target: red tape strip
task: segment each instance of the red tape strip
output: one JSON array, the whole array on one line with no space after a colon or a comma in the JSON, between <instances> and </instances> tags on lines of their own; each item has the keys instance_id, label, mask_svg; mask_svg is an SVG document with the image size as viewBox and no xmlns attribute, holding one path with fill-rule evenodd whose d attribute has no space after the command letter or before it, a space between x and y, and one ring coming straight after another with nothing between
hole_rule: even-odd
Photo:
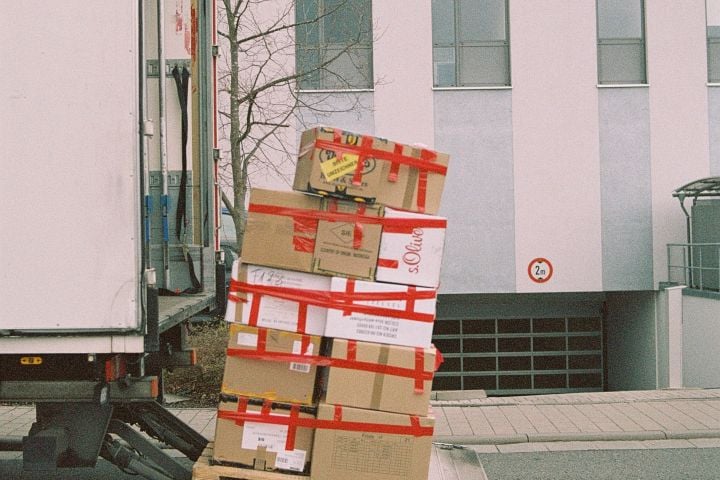
<instances>
[{"instance_id":1,"label":"red tape strip","mask_svg":"<svg viewBox=\"0 0 720 480\"><path fill-rule=\"evenodd\" d=\"M412 287L406 291L386 292L330 292L322 290L311 290L250 284L231 279L229 300L238 301L238 297L231 294L240 292L251 293L255 295L266 295L307 305L343 311L415 321L432 323L435 318L435 314L416 312L407 308L413 308L415 302L426 299L435 299L437 294L436 290L418 290ZM355 302L372 302L375 301L406 301L406 310L400 310L357 303Z\"/></svg>"},{"instance_id":2,"label":"red tape strip","mask_svg":"<svg viewBox=\"0 0 720 480\"><path fill-rule=\"evenodd\" d=\"M290 426L297 428L303 428L322 429L404 435L411 435L415 437L433 436L433 426L424 427L420 424L419 417L410 415L410 425L394 425L346 421L339 419L338 406L336 406L334 418L330 420L307 418L271 414L264 415L260 412L236 412L224 410L218 410L218 418L226 420L239 421L250 421L259 423Z\"/></svg>"},{"instance_id":3,"label":"red tape strip","mask_svg":"<svg viewBox=\"0 0 720 480\"><path fill-rule=\"evenodd\" d=\"M363 142L359 145L354 145L319 139L315 139L315 147L320 149L334 151L338 157L344 154L358 155L361 159L369 157L416 168L421 171L425 171L435 173L442 175L446 175L447 171L447 166L435 162L437 155L432 151L425 149L421 149L419 158L398 153L386 151L369 147Z\"/></svg>"},{"instance_id":4,"label":"red tape strip","mask_svg":"<svg viewBox=\"0 0 720 480\"><path fill-rule=\"evenodd\" d=\"M391 162L391 167L388 176L388 181L396 182L398 178L399 166L406 165L419 171L416 204L420 212L425 212L428 172L445 175L448 167L435 163L438 157L436 153L426 149L420 149L420 158L402 154L403 148L402 144L396 144L392 152L372 148L373 142L373 137L363 136L359 146L348 143L342 143L341 132L333 131L333 141L315 139L315 147L324 150L333 151L338 158L348 154L358 156L358 161L353 175L352 184L358 186L362 184L362 172L366 158L374 158Z\"/></svg>"},{"instance_id":5,"label":"red tape strip","mask_svg":"<svg viewBox=\"0 0 720 480\"><path fill-rule=\"evenodd\" d=\"M415 390L419 393L424 392L424 382L433 380L434 371L424 371L424 354L421 348L421 364L416 357L415 368L408 368L362 361L350 357L350 350L347 359L326 357L315 355L307 355L279 352L268 352L264 350L260 350L233 348L228 348L226 352L228 356L258 360L288 363L301 363L319 366L326 366L377 373L413 379L415 383Z\"/></svg>"},{"instance_id":6,"label":"red tape strip","mask_svg":"<svg viewBox=\"0 0 720 480\"><path fill-rule=\"evenodd\" d=\"M417 228L447 228L447 220L443 218L389 218L372 216L358 213L348 213L333 211L321 211L252 203L247 210L251 213L285 216L290 217L297 221L310 219L368 225L381 225L384 232L397 233L410 233Z\"/></svg>"},{"instance_id":7,"label":"red tape strip","mask_svg":"<svg viewBox=\"0 0 720 480\"><path fill-rule=\"evenodd\" d=\"M378 267L382 268L386 268L395 269L399 268L399 262L398 260L390 259L384 259L380 258L377 263Z\"/></svg>"}]
</instances>

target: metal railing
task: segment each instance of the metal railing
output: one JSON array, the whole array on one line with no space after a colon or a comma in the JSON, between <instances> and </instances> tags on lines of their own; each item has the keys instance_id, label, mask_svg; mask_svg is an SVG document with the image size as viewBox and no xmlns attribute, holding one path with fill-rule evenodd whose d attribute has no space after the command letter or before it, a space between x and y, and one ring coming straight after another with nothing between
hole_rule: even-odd
<instances>
[{"instance_id":1,"label":"metal railing","mask_svg":"<svg viewBox=\"0 0 720 480\"><path fill-rule=\"evenodd\" d=\"M720 291L720 243L678 243L667 245L668 265L668 281L675 283L681 283L693 289L716 292Z\"/></svg>"}]
</instances>

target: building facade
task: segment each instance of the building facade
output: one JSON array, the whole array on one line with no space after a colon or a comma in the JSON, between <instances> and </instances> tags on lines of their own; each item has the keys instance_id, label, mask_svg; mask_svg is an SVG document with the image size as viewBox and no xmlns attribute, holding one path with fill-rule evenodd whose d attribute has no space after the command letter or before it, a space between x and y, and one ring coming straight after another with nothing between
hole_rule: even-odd
<instances>
[{"instance_id":1,"label":"building facade","mask_svg":"<svg viewBox=\"0 0 720 480\"><path fill-rule=\"evenodd\" d=\"M305 123L330 125L404 142L425 144L451 155L441 214L449 218L435 341L446 357L435 383L437 389L482 389L495 394L658 388L682 384L682 344L673 333L673 298L682 298L664 287L669 280L667 244L686 242L686 218L672 194L675 188L700 178L720 175L720 0L416 0L356 2L372 22L359 21L352 25L371 25L373 39L353 29L357 49L338 59L336 72L349 81L340 85L318 75L300 84L305 99L330 95L333 103L342 104L350 94L366 108L333 113L305 112ZM318 61L344 41L329 23L322 32L298 32L297 65ZM297 8L332 9L338 0L301 0ZM715 329L720 325L720 299L706 308Z\"/></svg>"}]
</instances>

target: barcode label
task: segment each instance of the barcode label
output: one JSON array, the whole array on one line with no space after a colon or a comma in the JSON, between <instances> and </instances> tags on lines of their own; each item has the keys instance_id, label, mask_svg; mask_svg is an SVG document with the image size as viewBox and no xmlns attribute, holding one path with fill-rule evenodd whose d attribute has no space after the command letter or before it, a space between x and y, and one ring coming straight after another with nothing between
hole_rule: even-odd
<instances>
[{"instance_id":1,"label":"barcode label","mask_svg":"<svg viewBox=\"0 0 720 480\"><path fill-rule=\"evenodd\" d=\"M306 450L297 450L290 451L284 450L277 453L275 464L275 468L300 472L301 472L305 469Z\"/></svg>"},{"instance_id":2,"label":"barcode label","mask_svg":"<svg viewBox=\"0 0 720 480\"><path fill-rule=\"evenodd\" d=\"M309 364L295 363L294 362L290 364L290 370L295 371L302 373L309 373L311 369L311 365Z\"/></svg>"},{"instance_id":3,"label":"barcode label","mask_svg":"<svg viewBox=\"0 0 720 480\"><path fill-rule=\"evenodd\" d=\"M306 347L306 351L304 352L301 351L301 341L294 341L293 344L292 353L296 355L306 355L311 356L313 353L313 349L314 345L311 343ZM311 365L303 363L291 362L290 365L290 370L302 373L310 373L311 369Z\"/></svg>"}]
</instances>

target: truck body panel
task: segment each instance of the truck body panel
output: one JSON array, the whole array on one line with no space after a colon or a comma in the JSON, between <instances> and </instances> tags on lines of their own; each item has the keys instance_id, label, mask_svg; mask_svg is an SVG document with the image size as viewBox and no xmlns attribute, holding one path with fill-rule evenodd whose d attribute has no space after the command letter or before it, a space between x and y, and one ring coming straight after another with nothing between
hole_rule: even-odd
<instances>
[{"instance_id":1,"label":"truck body panel","mask_svg":"<svg viewBox=\"0 0 720 480\"><path fill-rule=\"evenodd\" d=\"M143 342L149 320L157 323L156 333L165 331L203 311L218 307L215 269L217 193L215 189L213 151L213 116L210 50L214 16L206 0L179 0L165 7L163 18L165 68L160 68L157 1L132 2L68 0L40 6L34 2L14 2L0 18L0 57L6 73L0 77L0 168L0 305L0 352L9 354L94 353L143 353L148 346ZM161 294L156 318L148 319L146 273L153 268ZM183 107L172 69L176 67L187 75L188 96ZM164 85L164 119L160 119L160 79ZM185 201L184 218L176 216L181 197ZM182 142L184 122L186 141ZM164 163L161 142L166 152Z\"/></svg>"},{"instance_id":2,"label":"truck body panel","mask_svg":"<svg viewBox=\"0 0 720 480\"><path fill-rule=\"evenodd\" d=\"M83 8L70 8L79 2L51 2L43 4L41 15L35 2L16 2L0 18L0 47L4 73L0 78L1 145L0 208L0 275L2 314L0 330L31 332L113 331L118 332L138 331L143 326L139 302L140 248L138 99L138 2L97 1L81 3Z\"/></svg>"}]
</instances>

